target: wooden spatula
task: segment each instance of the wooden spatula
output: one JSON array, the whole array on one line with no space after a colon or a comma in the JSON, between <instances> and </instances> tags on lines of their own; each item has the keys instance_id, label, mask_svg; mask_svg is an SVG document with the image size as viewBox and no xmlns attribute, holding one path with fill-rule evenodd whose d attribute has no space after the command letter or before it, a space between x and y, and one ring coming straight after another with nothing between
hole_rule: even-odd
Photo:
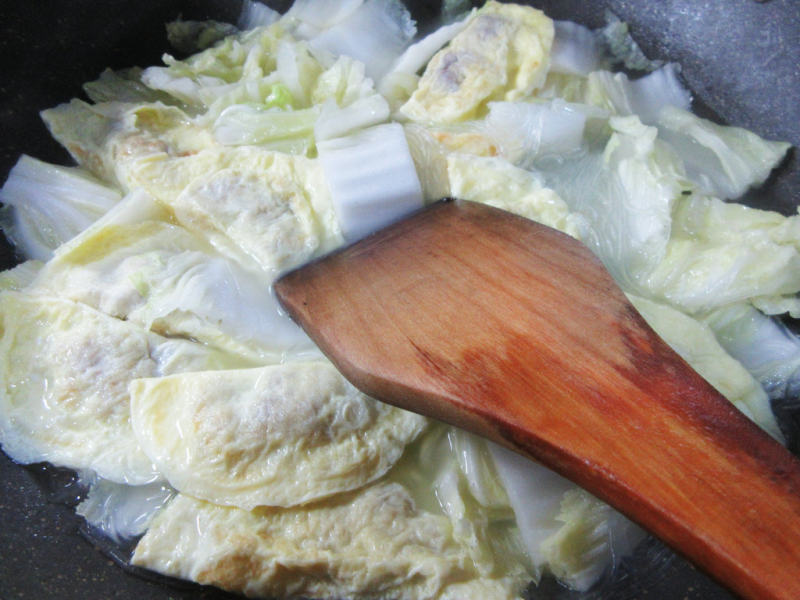
<instances>
[{"instance_id":1,"label":"wooden spatula","mask_svg":"<svg viewBox=\"0 0 800 600\"><path fill-rule=\"evenodd\" d=\"M800 462L744 416L684 362L645 323L595 257L579 242L557 231L502 211L464 201L444 201L330 256L285 275L275 286L285 308L353 384L375 398L463 427L551 467L603 499L674 547L738 594L753 599L800 599Z\"/></svg>"}]
</instances>

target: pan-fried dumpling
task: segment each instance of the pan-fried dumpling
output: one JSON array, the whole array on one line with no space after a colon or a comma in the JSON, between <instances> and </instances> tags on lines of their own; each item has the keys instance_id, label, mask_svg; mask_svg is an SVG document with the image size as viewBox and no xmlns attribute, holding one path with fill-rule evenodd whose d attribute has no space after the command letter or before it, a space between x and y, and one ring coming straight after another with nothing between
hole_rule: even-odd
<instances>
[{"instance_id":1,"label":"pan-fried dumpling","mask_svg":"<svg viewBox=\"0 0 800 600\"><path fill-rule=\"evenodd\" d=\"M295 362L253 369L208 372L133 381L131 388L132 425L142 447L175 489L218 504L235 505L249 509L259 505L294 506L344 491L355 489L382 476L400 458L406 445L418 435L427 422L423 417L373 400L352 387L327 361Z\"/></svg>"},{"instance_id":2,"label":"pan-fried dumpling","mask_svg":"<svg viewBox=\"0 0 800 600\"><path fill-rule=\"evenodd\" d=\"M413 120L424 122L447 123L479 117L485 112L487 102L493 100L515 100L531 94L544 80L549 64L549 56L554 34L553 22L541 11L525 6L487 2L449 44L432 58L409 101L400 110L401 114Z\"/></svg>"},{"instance_id":3,"label":"pan-fried dumpling","mask_svg":"<svg viewBox=\"0 0 800 600\"><path fill-rule=\"evenodd\" d=\"M486 600L518 598L529 579L524 573L502 563L474 561L467 546L453 538L451 522L446 517L419 510L404 487L396 483L383 483L308 506L288 509L260 508L251 512L231 507L221 507L180 494L155 520L137 546L132 563L170 575L258 597L359 598L392 598L398 600L418 600L436 598L480 598Z\"/></svg>"},{"instance_id":4,"label":"pan-fried dumpling","mask_svg":"<svg viewBox=\"0 0 800 600\"><path fill-rule=\"evenodd\" d=\"M131 193L99 222L60 248L40 273L32 288L36 291L84 303L112 316L128 320L161 335L187 338L246 357L255 364L279 362L286 354L318 353L310 340L294 322L280 310L270 288L270 280L258 269L249 270L219 254L210 244L169 219L168 211L145 193Z\"/></svg>"},{"instance_id":5,"label":"pan-fried dumpling","mask_svg":"<svg viewBox=\"0 0 800 600\"><path fill-rule=\"evenodd\" d=\"M230 367L232 360L226 360L225 355L185 340L167 340L127 322L113 318L78 303L46 296L31 296L16 292L2 292L0 296L0 440L4 451L16 461L24 463L47 461L53 464L78 469L92 469L102 477L119 483L140 484L160 478L159 472L138 445L130 424L129 382L135 377L153 377L179 370Z\"/></svg>"},{"instance_id":6,"label":"pan-fried dumpling","mask_svg":"<svg viewBox=\"0 0 800 600\"><path fill-rule=\"evenodd\" d=\"M137 186L130 176L129 170L141 161L147 161L167 156L178 156L193 153L212 144L213 140L209 131L197 125L181 109L158 102L135 104L124 102L105 102L93 105L78 99L73 100L42 112L42 117L54 138L64 146L78 163L102 180L128 192Z\"/></svg>"},{"instance_id":7,"label":"pan-fried dumpling","mask_svg":"<svg viewBox=\"0 0 800 600\"><path fill-rule=\"evenodd\" d=\"M60 466L94 469L104 477L119 482L142 483L158 478L158 472L146 455L140 450L129 424L129 406L127 386L131 378L157 375L157 365L150 355L151 341L145 331L74 303L50 298L33 298L10 292L0 294L0 317L2 325L0 376L2 383L0 434L4 451L17 461L25 463L47 461Z\"/></svg>"},{"instance_id":8,"label":"pan-fried dumpling","mask_svg":"<svg viewBox=\"0 0 800 600\"><path fill-rule=\"evenodd\" d=\"M142 161L132 174L146 191L171 208L180 224L206 239L222 253L245 265L254 264L271 276L304 262L311 257L332 249L344 242L322 169L317 160L283 154L251 146L209 148L190 156Z\"/></svg>"}]
</instances>

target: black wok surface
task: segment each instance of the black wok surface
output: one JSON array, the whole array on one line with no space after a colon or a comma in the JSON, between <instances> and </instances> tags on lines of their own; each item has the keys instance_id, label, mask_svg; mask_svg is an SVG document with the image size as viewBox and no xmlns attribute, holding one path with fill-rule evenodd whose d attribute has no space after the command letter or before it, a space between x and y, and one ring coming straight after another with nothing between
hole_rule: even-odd
<instances>
[{"instance_id":1,"label":"black wok surface","mask_svg":"<svg viewBox=\"0 0 800 600\"><path fill-rule=\"evenodd\" d=\"M685 80L694 93L698 111L723 123L745 126L766 137L800 143L800 6L797 0L533 0L553 18L574 20L595 27L603 25L607 8L630 24L634 35L649 57L681 62ZM0 177L3 181L21 152L52 162L71 164L68 155L50 138L37 112L81 94L81 83L95 78L103 68L155 65L167 47L163 23L180 15L188 19L214 18L235 21L239 8L239 0L100 0L39 0L24 2L0 1ZM41 467L19 467L0 453L0 600L101 598L132 599L218 599L234 597L216 590L127 573L80 532L81 520L67 504L74 503L78 490L68 484L69 474L43 475ZM631 565L623 565L622 582L602 596L617 599L631 598L723 600L731 596L679 558L670 559L656 542L639 550ZM749 203L790 214L800 202L800 171L796 149L763 189L749 195ZM438 16L438 2L408 2L423 31ZM550 582L533 595L537 598L578 598ZM16 262L10 247L0 244L0 267L7 268ZM783 412L783 418L790 435L800 422L799 413ZM277 2L272 5L283 10L290 2Z\"/></svg>"}]
</instances>

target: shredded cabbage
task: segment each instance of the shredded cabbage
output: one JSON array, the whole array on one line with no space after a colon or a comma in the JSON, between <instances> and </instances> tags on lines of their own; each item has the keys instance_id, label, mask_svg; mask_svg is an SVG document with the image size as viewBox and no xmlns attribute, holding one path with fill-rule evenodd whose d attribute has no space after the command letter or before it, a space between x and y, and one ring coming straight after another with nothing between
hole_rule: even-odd
<instances>
[{"instance_id":1,"label":"shredded cabbage","mask_svg":"<svg viewBox=\"0 0 800 600\"><path fill-rule=\"evenodd\" d=\"M797 399L800 394L800 338L779 321L763 314L748 304L741 303L729 305L711 312L704 317L704 321L715 333L720 343L728 353L743 364L762 385L771 398Z\"/></svg>"},{"instance_id":2,"label":"shredded cabbage","mask_svg":"<svg viewBox=\"0 0 800 600\"><path fill-rule=\"evenodd\" d=\"M586 115L579 106L569 104L557 99L546 103L504 102L490 102L486 123L489 133L498 143L502 155L515 164L528 167L534 164L534 160L543 155L554 155L567 156L581 149L586 121Z\"/></svg>"},{"instance_id":3,"label":"shredded cabbage","mask_svg":"<svg viewBox=\"0 0 800 600\"><path fill-rule=\"evenodd\" d=\"M691 96L678 79L678 66L671 63L639 79L631 80L623 73L612 73L608 71L596 71L590 74L587 79L584 101L600 106L620 115L637 115L643 123L650 125L656 123L663 109L672 106L688 109L691 102Z\"/></svg>"},{"instance_id":4,"label":"shredded cabbage","mask_svg":"<svg viewBox=\"0 0 800 600\"><path fill-rule=\"evenodd\" d=\"M263 145L272 148L271 142L291 142L297 146L277 146L278 149L292 148L294 153L305 154L313 143L314 126L320 113L317 107L293 111L242 104L236 104L225 109L216 120L213 127L214 137L221 143L227 145Z\"/></svg>"},{"instance_id":5,"label":"shredded cabbage","mask_svg":"<svg viewBox=\"0 0 800 600\"><path fill-rule=\"evenodd\" d=\"M279 12L257 0L243 0L242 5L242 9L237 24L240 30L248 30L271 25L278 20L281 16Z\"/></svg>"},{"instance_id":6,"label":"shredded cabbage","mask_svg":"<svg viewBox=\"0 0 800 600\"><path fill-rule=\"evenodd\" d=\"M723 199L735 199L742 195L748 188L762 184L773 169L780 163L790 146L788 143L768 141L745 129L718 125L675 106L667 106L658 115L656 122L659 128L659 136L670 143L683 158L688 176L705 192Z\"/></svg>"},{"instance_id":7,"label":"shredded cabbage","mask_svg":"<svg viewBox=\"0 0 800 600\"><path fill-rule=\"evenodd\" d=\"M296 19L317 33L322 30L327 29L343 21L364 4L364 0L296 0L286 14L287 19Z\"/></svg>"},{"instance_id":8,"label":"shredded cabbage","mask_svg":"<svg viewBox=\"0 0 800 600\"><path fill-rule=\"evenodd\" d=\"M588 227L582 239L601 259L614 278L628 291L640 290L645 279L664 258L671 229L671 216L673 205L687 187L679 158L669 146L658 140L656 128L643 125L636 116L612 117L609 121L612 133L603 147L593 149L575 157L535 165L547 184L567 202L570 209L584 219Z\"/></svg>"},{"instance_id":9,"label":"shredded cabbage","mask_svg":"<svg viewBox=\"0 0 800 600\"><path fill-rule=\"evenodd\" d=\"M81 484L89 486L87 495L76 508L76 513L84 517L87 522L115 542L121 542L140 535L146 531L152 519L177 493L165 482L157 482L136 486L117 483L102 478L90 471L83 471L79 480Z\"/></svg>"},{"instance_id":10,"label":"shredded cabbage","mask_svg":"<svg viewBox=\"0 0 800 600\"><path fill-rule=\"evenodd\" d=\"M8 224L5 228L6 233L27 259L48 260L53 250L79 233L119 202L122 196L117 190L105 185L82 169L56 166L23 155L11 171L7 180L0 191L0 202L6 205Z\"/></svg>"},{"instance_id":11,"label":"shredded cabbage","mask_svg":"<svg viewBox=\"0 0 800 600\"><path fill-rule=\"evenodd\" d=\"M727 203L712 197L689 195L681 198L675 203L672 221L672 234L665 247L662 261L648 274L643 289L650 295L664 299L690 313L698 313L722 306L765 296L796 294L800 288L800 216L786 217L774 212L754 209L742 205Z\"/></svg>"},{"instance_id":12,"label":"shredded cabbage","mask_svg":"<svg viewBox=\"0 0 800 600\"><path fill-rule=\"evenodd\" d=\"M586 591L608 570L614 566L619 557L628 555L644 537L644 532L634 524L602 502L581 489L573 488L563 494L555 520L561 527L541 544L541 551L551 573L571 588L580 591Z\"/></svg>"},{"instance_id":13,"label":"shredded cabbage","mask_svg":"<svg viewBox=\"0 0 800 600\"><path fill-rule=\"evenodd\" d=\"M297 106L308 106L310 99L308 94L312 84L319 76L323 70L321 65L311 54L306 44L294 42L284 39L279 42L276 53L276 70L275 74L278 80L289 89Z\"/></svg>"},{"instance_id":14,"label":"shredded cabbage","mask_svg":"<svg viewBox=\"0 0 800 600\"><path fill-rule=\"evenodd\" d=\"M397 0L365 0L363 4L340 21L326 28L322 32L310 39L310 43L315 49L329 52L335 55L346 55L365 63L367 75L375 81L379 80L390 68L392 64L403 51L416 33L416 26L405 7Z\"/></svg>"},{"instance_id":15,"label":"shredded cabbage","mask_svg":"<svg viewBox=\"0 0 800 600\"><path fill-rule=\"evenodd\" d=\"M337 107L332 101L323 105L320 115L315 124L314 131L316 141L322 141L343 136L363 128L379 124L387 120L390 112L389 105L382 96L376 94L357 100L348 106L341 108Z\"/></svg>"},{"instance_id":16,"label":"shredded cabbage","mask_svg":"<svg viewBox=\"0 0 800 600\"><path fill-rule=\"evenodd\" d=\"M579 24L567 21L555 21L555 34L551 56L551 72L586 76L590 73L598 70L603 66L604 56L600 38L589 29Z\"/></svg>"},{"instance_id":17,"label":"shredded cabbage","mask_svg":"<svg viewBox=\"0 0 800 600\"><path fill-rule=\"evenodd\" d=\"M490 442L488 445L500 478L508 494L525 547L536 573L540 573L546 568L575 590L585 591L609 568L613 566L615 559L628 553L645 535L638 527L569 481L543 466Z\"/></svg>"},{"instance_id":18,"label":"shredded cabbage","mask_svg":"<svg viewBox=\"0 0 800 600\"><path fill-rule=\"evenodd\" d=\"M27 260L10 269L0 272L0 291L10 290L11 291L18 291L23 289L32 283L44 265L40 260Z\"/></svg>"}]
</instances>

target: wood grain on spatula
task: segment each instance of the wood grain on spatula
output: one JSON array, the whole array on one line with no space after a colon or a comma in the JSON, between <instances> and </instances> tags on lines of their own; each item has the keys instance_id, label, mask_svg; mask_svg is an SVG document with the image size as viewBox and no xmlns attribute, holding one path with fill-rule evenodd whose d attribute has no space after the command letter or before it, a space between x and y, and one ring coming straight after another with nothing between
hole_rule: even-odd
<instances>
[{"instance_id":1,"label":"wood grain on spatula","mask_svg":"<svg viewBox=\"0 0 800 600\"><path fill-rule=\"evenodd\" d=\"M547 465L602 498L691 559L736 593L752 599L800 599L800 462L745 417L684 362L645 323L596 258L579 242L557 231L502 211L462 200L439 203L348 248L284 276L275 286L282 304L351 382L378 399L461 426Z\"/></svg>"}]
</instances>

